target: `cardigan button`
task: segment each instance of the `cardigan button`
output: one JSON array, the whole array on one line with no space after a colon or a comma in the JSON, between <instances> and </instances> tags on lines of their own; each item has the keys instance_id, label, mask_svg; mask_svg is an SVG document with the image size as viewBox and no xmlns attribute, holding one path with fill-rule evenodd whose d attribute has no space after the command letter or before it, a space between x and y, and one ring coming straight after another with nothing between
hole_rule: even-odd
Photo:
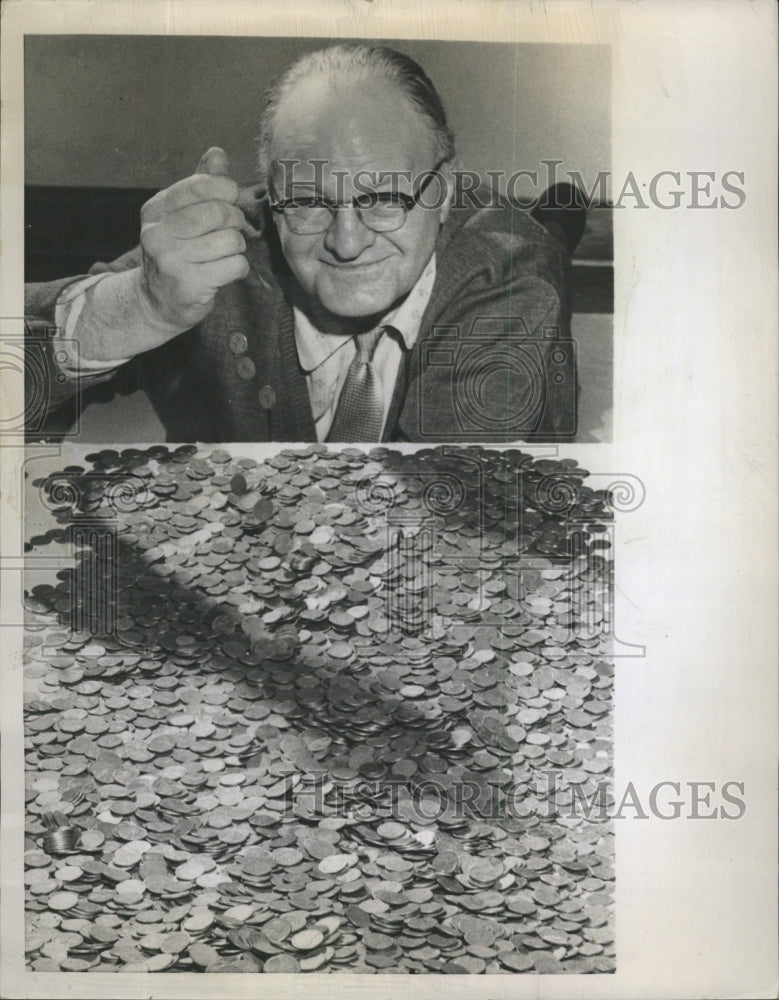
<instances>
[{"instance_id":1,"label":"cardigan button","mask_svg":"<svg viewBox=\"0 0 779 1000\"><path fill-rule=\"evenodd\" d=\"M248 340L244 333L240 331L232 331L228 337L228 344L230 351L237 355L242 354L248 349Z\"/></svg>"},{"instance_id":2,"label":"cardigan button","mask_svg":"<svg viewBox=\"0 0 779 1000\"><path fill-rule=\"evenodd\" d=\"M249 380L253 378L256 372L255 366L252 360L244 354L237 359L236 368L238 375L245 380Z\"/></svg>"},{"instance_id":3,"label":"cardigan button","mask_svg":"<svg viewBox=\"0 0 779 1000\"><path fill-rule=\"evenodd\" d=\"M270 409L276 404L276 395L274 389L269 385L263 385L260 389L258 395L260 406L265 409Z\"/></svg>"}]
</instances>

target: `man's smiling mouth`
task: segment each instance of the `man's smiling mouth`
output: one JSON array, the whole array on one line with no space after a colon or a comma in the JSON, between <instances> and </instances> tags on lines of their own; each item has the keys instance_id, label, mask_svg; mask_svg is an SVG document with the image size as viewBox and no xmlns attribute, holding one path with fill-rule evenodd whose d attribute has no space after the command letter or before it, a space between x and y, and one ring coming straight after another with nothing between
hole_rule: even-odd
<instances>
[{"instance_id":1,"label":"man's smiling mouth","mask_svg":"<svg viewBox=\"0 0 779 1000\"><path fill-rule=\"evenodd\" d=\"M391 258L385 257L375 261L359 262L341 262L325 260L321 262L337 270L348 271L357 271L364 270L382 263Z\"/></svg>"}]
</instances>

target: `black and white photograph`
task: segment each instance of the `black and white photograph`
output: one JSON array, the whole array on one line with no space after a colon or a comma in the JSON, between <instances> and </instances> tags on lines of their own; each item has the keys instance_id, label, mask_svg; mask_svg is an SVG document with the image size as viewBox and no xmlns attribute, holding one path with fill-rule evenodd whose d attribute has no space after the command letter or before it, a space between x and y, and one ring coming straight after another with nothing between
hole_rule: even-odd
<instances>
[{"instance_id":1,"label":"black and white photograph","mask_svg":"<svg viewBox=\"0 0 779 1000\"><path fill-rule=\"evenodd\" d=\"M43 386L30 379L28 409L40 414L41 433L78 430L80 440L505 442L609 440L611 434L613 281L610 196L610 48L597 46L366 40L38 35L25 37L25 237L28 316L60 328L51 342L44 331L31 350L45 353Z\"/></svg>"},{"instance_id":2,"label":"black and white photograph","mask_svg":"<svg viewBox=\"0 0 779 1000\"><path fill-rule=\"evenodd\" d=\"M577 440L581 380L586 440L606 431L610 407L612 273L608 206L585 200L609 154L609 48L363 40L43 36L25 38L26 246L28 308L41 370L51 373L39 436L78 429L78 440L212 442L221 444L88 449L69 465L28 462L30 522L37 499L45 530L27 540L36 556L76 545L76 567L37 582L28 573L28 755L27 960L33 970L97 972L609 973L613 971L612 692L609 627L611 497L573 461L534 460L520 449L463 451L450 441ZM316 447L257 455L256 442L312 441ZM417 453L369 445L400 441L435 445ZM574 78L589 78L593 89L571 108ZM457 129L424 65L446 86ZM568 64L552 92L530 89L535 80L553 79ZM575 281L593 312L576 312ZM73 92L91 95L92 110L69 100ZM368 443L363 449L331 450L325 443ZM194 90L190 67L211 67Z\"/></svg>"},{"instance_id":3,"label":"black and white photograph","mask_svg":"<svg viewBox=\"0 0 779 1000\"><path fill-rule=\"evenodd\" d=\"M776 13L767 3L594 4L466 1L419 9L391 0L69 3L22 0L3 10L0 369L2 746L1 995L11 997L364 997L673 998L776 995L775 713L776 434L768 429L775 404L776 201Z\"/></svg>"}]
</instances>

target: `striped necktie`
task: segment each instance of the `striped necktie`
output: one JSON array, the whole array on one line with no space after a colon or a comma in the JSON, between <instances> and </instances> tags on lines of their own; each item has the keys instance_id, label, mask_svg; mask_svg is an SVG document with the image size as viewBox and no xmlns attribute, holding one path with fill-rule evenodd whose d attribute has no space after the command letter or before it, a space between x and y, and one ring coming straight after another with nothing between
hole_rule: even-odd
<instances>
[{"instance_id":1,"label":"striped necktie","mask_svg":"<svg viewBox=\"0 0 779 1000\"><path fill-rule=\"evenodd\" d=\"M381 327L355 336L356 353L342 386L334 417L327 439L331 442L368 442L380 440L384 414L384 400L381 381L373 362L373 355L385 329Z\"/></svg>"}]
</instances>

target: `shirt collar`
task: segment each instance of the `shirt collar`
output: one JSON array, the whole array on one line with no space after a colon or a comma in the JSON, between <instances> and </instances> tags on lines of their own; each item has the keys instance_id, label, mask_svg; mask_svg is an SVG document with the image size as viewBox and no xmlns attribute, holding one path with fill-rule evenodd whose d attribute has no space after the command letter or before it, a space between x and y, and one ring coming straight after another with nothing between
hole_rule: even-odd
<instances>
[{"instance_id":1,"label":"shirt collar","mask_svg":"<svg viewBox=\"0 0 779 1000\"><path fill-rule=\"evenodd\" d=\"M416 283L401 304L383 318L381 326L391 326L398 332L406 349L411 350L418 338L422 317L429 302L436 276L436 259L434 253ZM293 306L295 338L299 362L306 373L314 371L332 355L352 340L351 335L345 335L322 333L299 307Z\"/></svg>"}]
</instances>

